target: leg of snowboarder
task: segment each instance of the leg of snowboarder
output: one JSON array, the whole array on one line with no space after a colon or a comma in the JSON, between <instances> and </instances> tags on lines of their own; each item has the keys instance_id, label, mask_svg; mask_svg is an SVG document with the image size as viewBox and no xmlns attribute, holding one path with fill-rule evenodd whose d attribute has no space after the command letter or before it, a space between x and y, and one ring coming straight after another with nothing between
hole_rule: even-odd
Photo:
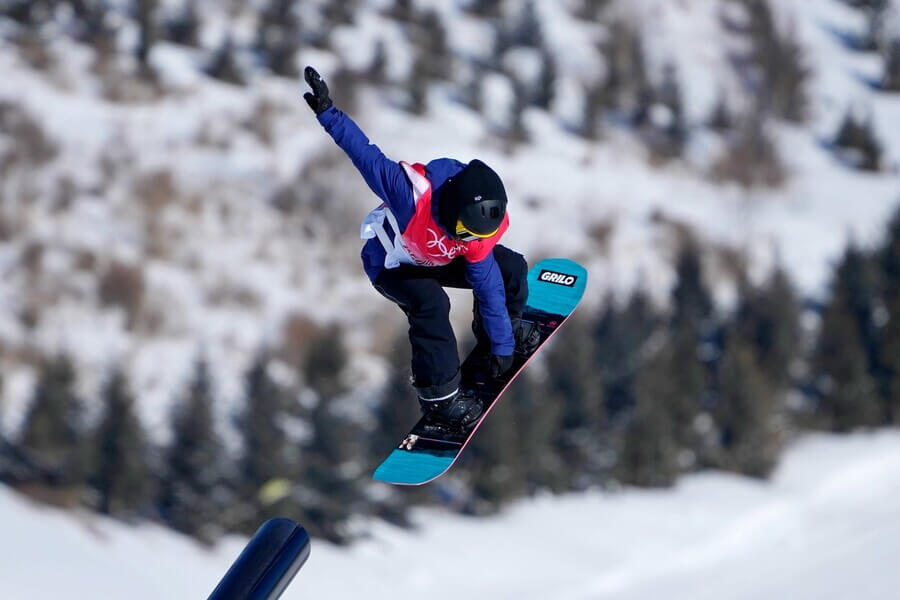
<instances>
[{"instance_id":1,"label":"leg of snowboarder","mask_svg":"<svg viewBox=\"0 0 900 600\"><path fill-rule=\"evenodd\" d=\"M334 106L327 85L316 71L308 66L303 73L311 91L303 96L320 123L349 158L382 203L364 219L360 236L366 240L362 253L363 267L378 291L402 307L409 320L415 383L423 411L451 424L465 426L475 423L481 413L480 401L459 394L459 359L449 319L449 301L441 288L439 272L450 265L461 270L467 286L473 290L484 341L490 348L491 375L499 378L512 366L516 342L510 317L516 313L507 307L508 292L494 250L509 226L506 191L498 174L478 159L465 163L449 158L437 158L425 164L391 161L371 142L352 119ZM403 272L413 268L435 271L433 277L404 277Z\"/></svg>"}]
</instances>

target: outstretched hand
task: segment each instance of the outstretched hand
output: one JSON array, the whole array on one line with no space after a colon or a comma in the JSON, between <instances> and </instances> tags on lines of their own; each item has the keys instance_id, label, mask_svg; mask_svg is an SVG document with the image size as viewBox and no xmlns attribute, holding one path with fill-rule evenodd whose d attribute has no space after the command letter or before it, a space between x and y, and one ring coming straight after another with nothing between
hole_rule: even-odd
<instances>
[{"instance_id":1,"label":"outstretched hand","mask_svg":"<svg viewBox=\"0 0 900 600\"><path fill-rule=\"evenodd\" d=\"M513 355L506 356L492 355L490 362L490 370L492 378L497 379L509 371L513 365Z\"/></svg>"},{"instance_id":2,"label":"outstretched hand","mask_svg":"<svg viewBox=\"0 0 900 600\"><path fill-rule=\"evenodd\" d=\"M306 92L303 96L307 103L317 116L325 111L333 105L327 85L317 71L309 65L304 70L304 79L310 87L313 92Z\"/></svg>"}]
</instances>

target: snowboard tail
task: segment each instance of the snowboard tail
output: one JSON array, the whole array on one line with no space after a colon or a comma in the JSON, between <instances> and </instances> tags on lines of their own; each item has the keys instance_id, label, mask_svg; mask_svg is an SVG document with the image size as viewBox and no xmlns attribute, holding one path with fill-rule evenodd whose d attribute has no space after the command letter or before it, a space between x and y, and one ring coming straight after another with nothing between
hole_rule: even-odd
<instances>
[{"instance_id":1,"label":"snowboard tail","mask_svg":"<svg viewBox=\"0 0 900 600\"><path fill-rule=\"evenodd\" d=\"M529 296L522 320L536 324L540 335L540 343L529 355L515 353L513 366L507 374L497 379L486 379L476 368L480 360L471 352L461 366L461 388L482 400L484 411L478 421L467 430L453 430L436 426L423 416L399 445L376 469L373 475L374 479L398 485L420 485L436 479L450 468L464 449L499 398L532 358L572 313L583 295L587 281L587 272L582 266L568 259L556 258L542 260L530 269L528 275Z\"/></svg>"}]
</instances>

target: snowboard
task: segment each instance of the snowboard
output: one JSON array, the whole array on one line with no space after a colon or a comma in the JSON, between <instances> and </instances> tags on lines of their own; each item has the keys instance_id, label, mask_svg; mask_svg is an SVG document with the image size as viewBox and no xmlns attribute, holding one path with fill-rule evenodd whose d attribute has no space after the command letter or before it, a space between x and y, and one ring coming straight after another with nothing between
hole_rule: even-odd
<instances>
[{"instance_id":1,"label":"snowboard","mask_svg":"<svg viewBox=\"0 0 900 600\"><path fill-rule=\"evenodd\" d=\"M515 353L512 368L502 377L494 379L486 376L477 368L483 361L472 351L461 366L461 387L479 397L484 405L483 414L476 423L465 430L437 426L425 418L421 418L393 451L376 469L373 475L374 479L397 485L420 485L432 481L450 469L467 445L490 411L511 383L546 342L562 325L574 310L582 297L587 283L587 272L582 266L571 260L563 258L543 259L530 269L528 275L528 301L521 320L535 324L541 338L535 349L528 354Z\"/></svg>"}]
</instances>

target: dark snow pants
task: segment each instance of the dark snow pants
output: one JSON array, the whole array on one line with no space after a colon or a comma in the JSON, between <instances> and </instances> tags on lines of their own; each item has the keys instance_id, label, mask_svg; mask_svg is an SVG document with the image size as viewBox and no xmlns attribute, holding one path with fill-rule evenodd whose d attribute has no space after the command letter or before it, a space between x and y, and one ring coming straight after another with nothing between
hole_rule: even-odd
<instances>
[{"instance_id":1,"label":"dark snow pants","mask_svg":"<svg viewBox=\"0 0 900 600\"><path fill-rule=\"evenodd\" d=\"M440 267L422 267L405 265L392 269L385 269L377 276L374 286L380 293L398 305L405 313L409 322L409 338L412 350L412 371L416 388L451 385L458 380L460 364L456 339L449 318L450 300L443 288L472 289L466 280L464 258L458 258L448 265ZM524 310L528 297L527 276L528 267L524 256L498 244L493 251L504 281L507 309L511 318L518 318ZM473 329L479 342L488 342L481 324L477 301L473 309L474 315Z\"/></svg>"}]
</instances>

